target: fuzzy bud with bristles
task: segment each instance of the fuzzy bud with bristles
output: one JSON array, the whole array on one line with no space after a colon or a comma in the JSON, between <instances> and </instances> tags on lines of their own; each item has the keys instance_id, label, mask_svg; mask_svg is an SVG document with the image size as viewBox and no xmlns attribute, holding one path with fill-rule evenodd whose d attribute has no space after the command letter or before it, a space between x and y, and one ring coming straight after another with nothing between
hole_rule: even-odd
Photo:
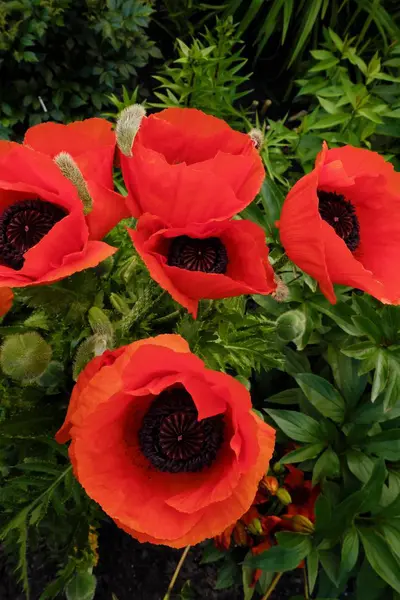
<instances>
[{"instance_id":1,"label":"fuzzy bud with bristles","mask_svg":"<svg viewBox=\"0 0 400 600\"><path fill-rule=\"evenodd\" d=\"M88 190L83 176L78 166L72 156L66 152L62 152L54 157L54 160L64 176L73 184L83 205L83 211L85 215L89 214L91 211L93 206L93 202Z\"/></svg>"},{"instance_id":2,"label":"fuzzy bud with bristles","mask_svg":"<svg viewBox=\"0 0 400 600\"><path fill-rule=\"evenodd\" d=\"M248 134L251 139L253 142L254 146L257 150L261 150L264 141L264 137L262 132L260 129L254 128L253 127Z\"/></svg>"},{"instance_id":3,"label":"fuzzy bud with bristles","mask_svg":"<svg viewBox=\"0 0 400 600\"><path fill-rule=\"evenodd\" d=\"M275 281L277 285L276 290L272 293L272 297L278 302L285 302L288 298L289 294L289 290L288 286L284 283L282 279L275 274L274 277Z\"/></svg>"},{"instance_id":4,"label":"fuzzy bud with bristles","mask_svg":"<svg viewBox=\"0 0 400 600\"><path fill-rule=\"evenodd\" d=\"M121 113L118 119L115 132L116 136L117 144L121 152L126 156L131 157L132 155L132 146L136 135L140 127L142 119L146 116L146 109L140 104L135 104L124 109Z\"/></svg>"},{"instance_id":5,"label":"fuzzy bud with bristles","mask_svg":"<svg viewBox=\"0 0 400 600\"><path fill-rule=\"evenodd\" d=\"M46 370L50 362L52 354L52 350L48 343L36 332L27 332L27 333L12 335L6 338L1 348L0 359L1 367L4 373L13 379L21 382L24 384L32 382L39 378Z\"/></svg>"}]
</instances>

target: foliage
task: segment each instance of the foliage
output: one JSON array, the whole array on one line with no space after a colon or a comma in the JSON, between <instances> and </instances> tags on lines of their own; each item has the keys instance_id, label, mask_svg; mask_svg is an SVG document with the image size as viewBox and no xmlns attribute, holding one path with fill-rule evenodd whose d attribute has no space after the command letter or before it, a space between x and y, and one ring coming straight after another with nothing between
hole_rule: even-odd
<instances>
[{"instance_id":1,"label":"foliage","mask_svg":"<svg viewBox=\"0 0 400 600\"><path fill-rule=\"evenodd\" d=\"M131 86L136 78L138 69L146 65L151 57L160 57L160 52L146 34L152 12L152 2L147 0L87 0L54 2L50 0L23 0L16 2L8 0L0 4L0 74L2 81L7 82L0 90L0 111L3 137L21 135L24 127L48 120L65 121L97 114L110 105L108 97L113 90L129 80Z\"/></svg>"},{"instance_id":2,"label":"foliage","mask_svg":"<svg viewBox=\"0 0 400 600\"><path fill-rule=\"evenodd\" d=\"M247 61L242 55L242 46L231 18L222 21L218 20L213 30L206 29L206 33L199 38L193 39L190 46L178 39L177 49L179 58L173 61L172 65L167 65L155 79L161 84L155 94L160 101L154 104L155 107L182 106L199 108L227 120L234 124L242 121L243 117L237 106L238 102L250 92L241 88L249 77L240 74Z\"/></svg>"},{"instance_id":3,"label":"foliage","mask_svg":"<svg viewBox=\"0 0 400 600\"><path fill-rule=\"evenodd\" d=\"M230 0L227 4L225 11L225 16L232 15L240 22L239 31L242 35L251 25L256 30L254 41L257 48L257 57L268 48L267 44L274 35L281 45L290 44L289 66L301 55L310 39L318 40L322 24L335 28L339 28L345 35L351 35L356 30L358 46L362 45L367 37L380 36L382 46L387 47L393 39L398 38L400 32L398 25L398 10L395 16L387 2L371 0L347 0L343 2L322 0L304 0L296 3L291 0L253 0L243 6L242 0ZM361 22L362 26L361 32L357 30Z\"/></svg>"}]
</instances>

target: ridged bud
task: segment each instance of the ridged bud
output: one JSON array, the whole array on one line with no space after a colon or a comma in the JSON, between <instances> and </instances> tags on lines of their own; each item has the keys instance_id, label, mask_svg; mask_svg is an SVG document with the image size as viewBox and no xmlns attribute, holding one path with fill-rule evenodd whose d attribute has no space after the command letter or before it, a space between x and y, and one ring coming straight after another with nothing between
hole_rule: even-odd
<instances>
[{"instance_id":1,"label":"ridged bud","mask_svg":"<svg viewBox=\"0 0 400 600\"><path fill-rule=\"evenodd\" d=\"M37 332L28 332L26 333L13 335L6 338L2 346L0 356L0 362L3 372L13 379L25 383L29 383L41 377L46 370L50 362L52 354L52 349L42 337Z\"/></svg>"},{"instance_id":2,"label":"ridged bud","mask_svg":"<svg viewBox=\"0 0 400 600\"><path fill-rule=\"evenodd\" d=\"M233 532L233 538L235 543L239 546L248 547L252 545L252 539L248 533L244 524L240 521L238 521Z\"/></svg>"},{"instance_id":3,"label":"ridged bud","mask_svg":"<svg viewBox=\"0 0 400 600\"><path fill-rule=\"evenodd\" d=\"M145 108L140 104L135 104L124 109L121 113L118 119L115 132L116 132L117 145L124 156L132 157L132 146L136 135L139 130L142 120L146 114Z\"/></svg>"},{"instance_id":4,"label":"ridged bud","mask_svg":"<svg viewBox=\"0 0 400 600\"><path fill-rule=\"evenodd\" d=\"M127 315L129 314L131 309L127 303L122 297L115 293L111 293L110 296L110 301L113 306L119 313L123 315Z\"/></svg>"},{"instance_id":5,"label":"ridged bud","mask_svg":"<svg viewBox=\"0 0 400 600\"><path fill-rule=\"evenodd\" d=\"M315 529L314 524L306 517L300 514L292 516L291 520L292 526L294 531L310 535L314 533Z\"/></svg>"},{"instance_id":6,"label":"ridged bud","mask_svg":"<svg viewBox=\"0 0 400 600\"><path fill-rule=\"evenodd\" d=\"M276 493L276 496L282 504L287 505L292 503L292 499L287 489L283 488L279 488Z\"/></svg>"},{"instance_id":7,"label":"ridged bud","mask_svg":"<svg viewBox=\"0 0 400 600\"><path fill-rule=\"evenodd\" d=\"M261 522L259 518L254 518L247 526L248 531L252 534L255 535L261 535L263 534L263 530Z\"/></svg>"},{"instance_id":8,"label":"ridged bud","mask_svg":"<svg viewBox=\"0 0 400 600\"><path fill-rule=\"evenodd\" d=\"M282 474L285 470L283 466L280 462L277 462L272 466L272 470L277 474Z\"/></svg>"}]
</instances>

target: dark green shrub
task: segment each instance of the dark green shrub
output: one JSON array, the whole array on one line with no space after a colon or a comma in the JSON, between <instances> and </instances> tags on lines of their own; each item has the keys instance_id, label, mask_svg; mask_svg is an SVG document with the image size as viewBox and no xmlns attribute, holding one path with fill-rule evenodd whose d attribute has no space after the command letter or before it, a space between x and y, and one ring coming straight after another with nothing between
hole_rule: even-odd
<instances>
[{"instance_id":1,"label":"dark green shrub","mask_svg":"<svg viewBox=\"0 0 400 600\"><path fill-rule=\"evenodd\" d=\"M49 119L62 122L93 115L100 112L110 104L107 95L124 83L134 86L138 68L145 66L150 57L159 57L160 53L146 34L152 12L153 0L7 0L0 3L0 77L2 84L0 90L0 136L17 135L26 127Z\"/></svg>"}]
</instances>

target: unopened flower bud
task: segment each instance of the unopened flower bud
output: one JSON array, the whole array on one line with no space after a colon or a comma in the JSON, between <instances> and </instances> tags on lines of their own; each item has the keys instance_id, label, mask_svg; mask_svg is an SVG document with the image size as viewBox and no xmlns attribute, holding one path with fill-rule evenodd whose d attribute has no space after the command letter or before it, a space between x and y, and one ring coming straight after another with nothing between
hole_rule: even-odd
<instances>
[{"instance_id":1,"label":"unopened flower bud","mask_svg":"<svg viewBox=\"0 0 400 600\"><path fill-rule=\"evenodd\" d=\"M226 529L220 534L214 537L214 544L216 548L222 551L224 551L229 550L231 542L231 538L233 530L236 525L237 524L233 524Z\"/></svg>"},{"instance_id":2,"label":"unopened flower bud","mask_svg":"<svg viewBox=\"0 0 400 600\"><path fill-rule=\"evenodd\" d=\"M299 515L295 515L291 518L292 526L294 531L310 535L314 533L315 528L313 523L307 517L297 514Z\"/></svg>"},{"instance_id":3,"label":"unopened flower bud","mask_svg":"<svg viewBox=\"0 0 400 600\"><path fill-rule=\"evenodd\" d=\"M252 534L255 535L261 535L263 534L263 530L261 522L259 518L254 518L247 526L248 531Z\"/></svg>"},{"instance_id":4,"label":"unopened flower bud","mask_svg":"<svg viewBox=\"0 0 400 600\"><path fill-rule=\"evenodd\" d=\"M104 312L104 311L97 307L92 307L89 311L88 315L88 319L93 332L95 334L108 338L113 339L114 333L113 327L108 317Z\"/></svg>"},{"instance_id":5,"label":"unopened flower bud","mask_svg":"<svg viewBox=\"0 0 400 600\"><path fill-rule=\"evenodd\" d=\"M292 503L292 499L287 489L283 488L279 488L276 493L276 496L282 504L287 505Z\"/></svg>"},{"instance_id":6,"label":"unopened flower bud","mask_svg":"<svg viewBox=\"0 0 400 600\"><path fill-rule=\"evenodd\" d=\"M48 343L36 332L29 332L21 334L17 334L6 337L0 352L0 362L3 372L11 378L22 383L29 383L39 378L46 370L50 362L52 354L52 350Z\"/></svg>"},{"instance_id":7,"label":"unopened flower bud","mask_svg":"<svg viewBox=\"0 0 400 600\"><path fill-rule=\"evenodd\" d=\"M91 211L93 206L93 202L82 174L77 164L71 155L66 152L62 152L54 157L54 161L57 165L64 176L73 184L76 189L83 206L83 211L85 215L89 214Z\"/></svg>"},{"instance_id":8,"label":"unopened flower bud","mask_svg":"<svg viewBox=\"0 0 400 600\"><path fill-rule=\"evenodd\" d=\"M252 540L248 533L244 524L240 521L238 521L233 532L233 536L234 542L239 546L246 547L252 545Z\"/></svg>"},{"instance_id":9,"label":"unopened flower bud","mask_svg":"<svg viewBox=\"0 0 400 600\"><path fill-rule=\"evenodd\" d=\"M123 315L126 315L130 313L130 308L126 301L120 296L119 295L115 293L111 293L110 296L110 301L113 306L117 311Z\"/></svg>"},{"instance_id":10,"label":"unopened flower bud","mask_svg":"<svg viewBox=\"0 0 400 600\"><path fill-rule=\"evenodd\" d=\"M284 302L288 299L289 295L289 290L288 286L284 283L282 279L275 274L274 277L275 283L276 281L277 286L275 290L272 294L272 297L278 302Z\"/></svg>"},{"instance_id":11,"label":"unopened flower bud","mask_svg":"<svg viewBox=\"0 0 400 600\"><path fill-rule=\"evenodd\" d=\"M135 105L129 106L122 111L118 119L115 132L116 132L117 145L124 156L132 157L132 146L136 135L139 130L142 120L146 114L145 108L139 104L133 104Z\"/></svg>"},{"instance_id":12,"label":"unopened flower bud","mask_svg":"<svg viewBox=\"0 0 400 600\"><path fill-rule=\"evenodd\" d=\"M265 475L261 481L260 480L259 489L262 491L268 493L272 495L275 495L279 488L279 483L275 476L269 476Z\"/></svg>"},{"instance_id":13,"label":"unopened flower bud","mask_svg":"<svg viewBox=\"0 0 400 600\"><path fill-rule=\"evenodd\" d=\"M272 467L273 471L277 474L280 474L284 472L285 470L283 466L280 462L276 462Z\"/></svg>"}]
</instances>

